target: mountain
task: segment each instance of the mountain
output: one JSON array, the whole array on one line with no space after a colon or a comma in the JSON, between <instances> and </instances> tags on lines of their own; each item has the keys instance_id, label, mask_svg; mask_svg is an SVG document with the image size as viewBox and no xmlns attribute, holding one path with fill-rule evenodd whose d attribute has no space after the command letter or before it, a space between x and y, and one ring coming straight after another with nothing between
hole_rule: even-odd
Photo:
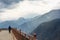
<instances>
[{"instance_id":1,"label":"mountain","mask_svg":"<svg viewBox=\"0 0 60 40\"><path fill-rule=\"evenodd\" d=\"M41 23L50 21L56 19L60 18L60 10L51 10L51 11L43 15L40 15L35 17L31 19L32 20L21 25L18 25L22 27L18 27L20 28L27 33L31 33L36 27L37 29L37 25L38 27Z\"/></svg>"},{"instance_id":2,"label":"mountain","mask_svg":"<svg viewBox=\"0 0 60 40\"><path fill-rule=\"evenodd\" d=\"M60 19L54 19L54 20L47 22L45 22L39 25L32 33L36 33L37 35L37 39L40 40L60 40Z\"/></svg>"},{"instance_id":3,"label":"mountain","mask_svg":"<svg viewBox=\"0 0 60 40\"><path fill-rule=\"evenodd\" d=\"M2 27L5 28L3 27L8 27L10 25L17 28L17 29L21 29L23 31L27 33L30 33L35 29L42 23L50 21L56 19L60 18L60 10L51 10L51 11L43 15L39 15L33 18L29 19L22 18L22 17L17 20L6 21L1 23L0 24L0 28Z\"/></svg>"},{"instance_id":4,"label":"mountain","mask_svg":"<svg viewBox=\"0 0 60 40\"><path fill-rule=\"evenodd\" d=\"M17 20L5 21L0 23L0 28L8 28L9 26L10 24L10 26L18 28L18 25L20 25L28 21L28 20L25 19L21 17L22 18L20 18Z\"/></svg>"}]
</instances>

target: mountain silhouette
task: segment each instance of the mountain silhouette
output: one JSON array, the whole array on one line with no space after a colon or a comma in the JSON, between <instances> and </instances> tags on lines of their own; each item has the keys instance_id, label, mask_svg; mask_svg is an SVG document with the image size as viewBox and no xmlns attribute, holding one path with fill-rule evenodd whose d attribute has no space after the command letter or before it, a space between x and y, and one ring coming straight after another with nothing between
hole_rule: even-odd
<instances>
[{"instance_id":1,"label":"mountain silhouette","mask_svg":"<svg viewBox=\"0 0 60 40\"><path fill-rule=\"evenodd\" d=\"M47 22L45 22L39 25L32 33L36 33L37 35L37 39L40 40L60 40L60 19L54 19L54 20Z\"/></svg>"},{"instance_id":2,"label":"mountain silhouette","mask_svg":"<svg viewBox=\"0 0 60 40\"><path fill-rule=\"evenodd\" d=\"M56 19L60 18L60 10L51 10L51 11L43 15L40 15L33 18L28 22L27 22L23 24L18 26L22 26L20 28L27 33L30 33L41 24L41 23L50 21Z\"/></svg>"},{"instance_id":3,"label":"mountain silhouette","mask_svg":"<svg viewBox=\"0 0 60 40\"><path fill-rule=\"evenodd\" d=\"M25 19L21 17L22 18L17 19L19 20L15 20L5 21L0 23L0 28L8 28L10 26L17 28L18 28L18 25L20 25L28 21L28 20Z\"/></svg>"},{"instance_id":4,"label":"mountain silhouette","mask_svg":"<svg viewBox=\"0 0 60 40\"><path fill-rule=\"evenodd\" d=\"M16 27L17 29L21 29L23 31L27 33L30 33L35 29L42 23L54 20L55 19L59 19L60 17L60 10L51 10L51 11L43 15L39 15L33 18L29 19L22 18L22 17L17 20L6 21L1 23L0 24L0 28L4 28L5 26L7 29L10 24L12 27Z\"/></svg>"}]
</instances>

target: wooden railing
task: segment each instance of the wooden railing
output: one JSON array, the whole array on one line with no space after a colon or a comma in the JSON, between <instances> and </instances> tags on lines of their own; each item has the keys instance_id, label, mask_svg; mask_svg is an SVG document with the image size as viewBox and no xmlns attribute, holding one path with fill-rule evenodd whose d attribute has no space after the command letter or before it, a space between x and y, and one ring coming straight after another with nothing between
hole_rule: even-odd
<instances>
[{"instance_id":1,"label":"wooden railing","mask_svg":"<svg viewBox=\"0 0 60 40\"><path fill-rule=\"evenodd\" d=\"M33 36L25 34L26 33L21 32L21 30L19 31L16 29L12 28L11 33L13 37L13 40L36 40L36 35L35 32Z\"/></svg>"}]
</instances>

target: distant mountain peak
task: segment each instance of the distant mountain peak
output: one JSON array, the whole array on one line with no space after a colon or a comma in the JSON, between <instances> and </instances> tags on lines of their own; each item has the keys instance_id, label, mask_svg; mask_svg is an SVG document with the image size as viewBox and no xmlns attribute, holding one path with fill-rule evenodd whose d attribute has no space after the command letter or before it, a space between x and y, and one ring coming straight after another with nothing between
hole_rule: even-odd
<instances>
[{"instance_id":1,"label":"distant mountain peak","mask_svg":"<svg viewBox=\"0 0 60 40\"><path fill-rule=\"evenodd\" d=\"M24 20L26 18L23 17L21 17L17 20L22 20L20 19Z\"/></svg>"}]
</instances>

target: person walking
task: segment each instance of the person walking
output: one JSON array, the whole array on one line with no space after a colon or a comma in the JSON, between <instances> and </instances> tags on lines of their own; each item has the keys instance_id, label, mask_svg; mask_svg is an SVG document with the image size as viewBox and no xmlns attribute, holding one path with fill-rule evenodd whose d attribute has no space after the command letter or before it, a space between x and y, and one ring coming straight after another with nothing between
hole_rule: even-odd
<instances>
[{"instance_id":1,"label":"person walking","mask_svg":"<svg viewBox=\"0 0 60 40\"><path fill-rule=\"evenodd\" d=\"M11 33L11 26L8 27L9 33Z\"/></svg>"}]
</instances>

